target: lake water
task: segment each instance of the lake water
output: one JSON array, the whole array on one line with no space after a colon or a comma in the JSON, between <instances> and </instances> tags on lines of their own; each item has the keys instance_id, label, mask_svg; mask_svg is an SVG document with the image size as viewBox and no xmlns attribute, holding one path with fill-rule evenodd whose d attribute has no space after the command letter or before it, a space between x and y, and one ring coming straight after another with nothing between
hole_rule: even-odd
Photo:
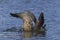
<instances>
[{"instance_id":1,"label":"lake water","mask_svg":"<svg viewBox=\"0 0 60 40\"><path fill-rule=\"evenodd\" d=\"M60 40L60 0L0 0L0 40ZM41 36L41 35L36 36L32 35L32 33L24 33L26 34L19 32L4 32L2 31L10 28L15 27L18 29L22 27L20 27L22 24L22 20L18 18L15 18L10 15L10 13L14 13L25 12L23 11L28 10L32 12L32 14L33 12L36 17L37 18L38 18L40 13L43 12L44 14L45 21L46 27L46 32L45 36ZM27 34L28 36L25 35Z\"/></svg>"}]
</instances>

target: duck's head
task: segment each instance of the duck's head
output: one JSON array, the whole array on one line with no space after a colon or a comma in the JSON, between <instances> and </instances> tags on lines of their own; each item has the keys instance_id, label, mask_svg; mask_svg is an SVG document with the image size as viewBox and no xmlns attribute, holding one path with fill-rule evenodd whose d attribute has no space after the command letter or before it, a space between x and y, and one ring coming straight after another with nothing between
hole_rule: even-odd
<instances>
[{"instance_id":1,"label":"duck's head","mask_svg":"<svg viewBox=\"0 0 60 40\"><path fill-rule=\"evenodd\" d=\"M24 11L26 12L16 13L10 13L10 15L14 17L21 18L23 20L27 20L34 21L35 24L36 22L36 18L33 13L32 13L29 11Z\"/></svg>"},{"instance_id":2,"label":"duck's head","mask_svg":"<svg viewBox=\"0 0 60 40\"><path fill-rule=\"evenodd\" d=\"M22 18L22 14L20 13L10 13L11 16L19 18Z\"/></svg>"}]
</instances>

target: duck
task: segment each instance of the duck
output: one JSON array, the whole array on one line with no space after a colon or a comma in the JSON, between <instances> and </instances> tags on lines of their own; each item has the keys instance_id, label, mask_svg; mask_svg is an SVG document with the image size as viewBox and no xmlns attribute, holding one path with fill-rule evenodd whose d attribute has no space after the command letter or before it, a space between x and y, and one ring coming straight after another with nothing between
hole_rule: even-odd
<instances>
[{"instance_id":1,"label":"duck","mask_svg":"<svg viewBox=\"0 0 60 40\"><path fill-rule=\"evenodd\" d=\"M35 31L39 29L40 31L41 28L45 29L45 27L42 27L44 23L44 13L42 11L41 14L39 16L38 21L35 16L32 12L28 11L23 11L25 12L15 13L10 13L11 16L19 18L23 20L22 30L25 31L31 31L35 30ZM33 27L33 21L35 25L35 27Z\"/></svg>"}]
</instances>

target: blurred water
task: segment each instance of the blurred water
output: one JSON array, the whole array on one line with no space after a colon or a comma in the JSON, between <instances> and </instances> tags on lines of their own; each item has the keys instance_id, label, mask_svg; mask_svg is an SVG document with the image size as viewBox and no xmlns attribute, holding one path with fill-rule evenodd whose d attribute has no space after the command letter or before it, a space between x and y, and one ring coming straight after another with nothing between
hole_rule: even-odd
<instances>
[{"instance_id":1,"label":"blurred water","mask_svg":"<svg viewBox=\"0 0 60 40\"><path fill-rule=\"evenodd\" d=\"M46 34L46 36L45 37L35 36L30 37L32 38L27 38L26 40L60 40L60 26L59 28L60 24L60 18L59 20L60 16L60 0L0 0L0 40L25 40L25 38L24 38L21 36L19 35L23 35L21 33L13 32L1 32L4 30L12 27L16 27L17 29L20 28L21 24L22 26L22 20L18 18L18 19L10 16L11 11L12 13L16 13L17 11L17 13L22 12L25 10L29 10L34 13L34 14L36 17L37 19L39 15L41 12L44 12L45 18L45 23L47 24L46 29L47 29Z\"/></svg>"}]
</instances>

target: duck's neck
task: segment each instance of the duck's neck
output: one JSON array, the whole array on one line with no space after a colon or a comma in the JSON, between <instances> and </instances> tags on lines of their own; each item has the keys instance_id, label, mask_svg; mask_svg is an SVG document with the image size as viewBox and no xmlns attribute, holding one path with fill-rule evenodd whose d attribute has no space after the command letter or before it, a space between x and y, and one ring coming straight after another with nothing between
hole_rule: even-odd
<instances>
[{"instance_id":1,"label":"duck's neck","mask_svg":"<svg viewBox=\"0 0 60 40\"><path fill-rule=\"evenodd\" d=\"M26 31L31 31L32 30L32 26L33 26L32 22L30 22L24 21L23 24L23 30Z\"/></svg>"}]
</instances>

